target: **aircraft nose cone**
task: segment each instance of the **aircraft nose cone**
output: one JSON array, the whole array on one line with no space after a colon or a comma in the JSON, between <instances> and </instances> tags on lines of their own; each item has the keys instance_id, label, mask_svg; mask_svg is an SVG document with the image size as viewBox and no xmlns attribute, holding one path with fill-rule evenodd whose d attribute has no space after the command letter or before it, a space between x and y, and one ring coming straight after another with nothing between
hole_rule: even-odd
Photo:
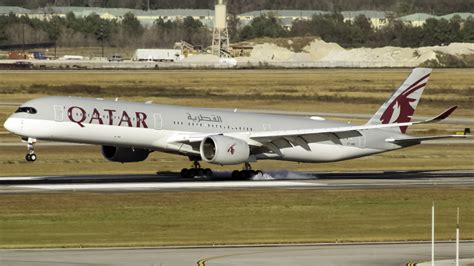
<instances>
[{"instance_id":1,"label":"aircraft nose cone","mask_svg":"<svg viewBox=\"0 0 474 266\"><path fill-rule=\"evenodd\" d=\"M10 132L13 133L17 133L20 129L20 123L19 119L12 118L8 118L5 122L4 124L4 128Z\"/></svg>"}]
</instances>

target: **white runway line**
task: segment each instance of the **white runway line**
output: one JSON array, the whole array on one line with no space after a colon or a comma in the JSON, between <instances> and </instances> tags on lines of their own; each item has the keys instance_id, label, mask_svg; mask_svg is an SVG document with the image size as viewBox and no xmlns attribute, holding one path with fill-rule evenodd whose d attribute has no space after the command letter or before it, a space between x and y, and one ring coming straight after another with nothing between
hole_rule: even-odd
<instances>
[{"instance_id":1,"label":"white runway line","mask_svg":"<svg viewBox=\"0 0 474 266\"><path fill-rule=\"evenodd\" d=\"M46 177L36 176L18 176L16 177L0 177L0 180L3 181L25 181L40 180L45 178Z\"/></svg>"},{"instance_id":2,"label":"white runway line","mask_svg":"<svg viewBox=\"0 0 474 266\"><path fill-rule=\"evenodd\" d=\"M198 189L213 188L248 188L271 187L302 187L321 186L325 186L325 184L319 183L315 183L288 181L234 181L230 182L180 182L158 183L128 183L106 184L59 184L37 185L24 185L12 186L18 188L40 189L49 190L97 190L118 189L122 189L126 190L131 189L186 189L188 188L193 189L200 188Z\"/></svg>"}]
</instances>

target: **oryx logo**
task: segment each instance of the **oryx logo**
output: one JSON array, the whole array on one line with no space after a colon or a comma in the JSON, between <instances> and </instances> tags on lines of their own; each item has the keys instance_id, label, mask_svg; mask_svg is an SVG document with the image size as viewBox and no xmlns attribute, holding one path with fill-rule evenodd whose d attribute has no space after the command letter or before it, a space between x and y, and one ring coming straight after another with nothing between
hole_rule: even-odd
<instances>
[{"instance_id":1,"label":"oryx logo","mask_svg":"<svg viewBox=\"0 0 474 266\"><path fill-rule=\"evenodd\" d=\"M232 144L228 149L227 152L231 154L232 156L235 152L235 148L236 144Z\"/></svg>"},{"instance_id":2,"label":"oryx logo","mask_svg":"<svg viewBox=\"0 0 474 266\"><path fill-rule=\"evenodd\" d=\"M410 98L409 96L420 89L424 88L426 85L426 80L430 74L428 74L423 77L411 85L404 91L397 96L387 107L380 119L382 124L410 122L415 111L416 103L420 98ZM401 132L405 133L407 129L407 125L400 128Z\"/></svg>"}]
</instances>

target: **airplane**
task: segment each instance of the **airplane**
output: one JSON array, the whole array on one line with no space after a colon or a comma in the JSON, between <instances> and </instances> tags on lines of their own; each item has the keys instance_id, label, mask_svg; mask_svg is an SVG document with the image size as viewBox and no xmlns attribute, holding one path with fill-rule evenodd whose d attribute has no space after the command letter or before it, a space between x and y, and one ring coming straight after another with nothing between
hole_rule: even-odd
<instances>
[{"instance_id":1,"label":"airplane","mask_svg":"<svg viewBox=\"0 0 474 266\"><path fill-rule=\"evenodd\" d=\"M217 165L232 165L243 164L243 170L232 171L232 177L238 179L247 179L257 174L262 174L262 170L253 170L250 163L260 160L277 160L312 163L341 161L400 149L416 145L426 140L462 137L466 135L451 135L416 137L405 134L408 126L438 122L448 117L458 106L452 106L434 118L415 122L411 120L431 73L430 68L416 68L364 126L327 120L319 117L300 117L271 114L247 113L225 110L144 103L137 103L89 98L55 96L38 98L24 103L4 123L4 128L28 141L28 152L25 157L27 161L34 162L37 158L33 147L37 140L42 140L102 145L102 155L109 161L123 163L144 161L154 151L183 155L188 157L193 163L193 167L181 169L181 177L212 176L212 170L200 168L200 160Z\"/></svg>"}]
</instances>

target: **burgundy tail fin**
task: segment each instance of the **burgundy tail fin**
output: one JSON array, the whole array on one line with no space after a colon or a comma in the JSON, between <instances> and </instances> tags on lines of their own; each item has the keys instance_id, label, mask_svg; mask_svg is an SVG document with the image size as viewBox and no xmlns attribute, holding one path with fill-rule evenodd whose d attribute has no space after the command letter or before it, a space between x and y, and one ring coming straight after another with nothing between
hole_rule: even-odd
<instances>
[{"instance_id":1,"label":"burgundy tail fin","mask_svg":"<svg viewBox=\"0 0 474 266\"><path fill-rule=\"evenodd\" d=\"M429 78L431 71L429 68L415 68L406 80L401 85L389 99L389 100L385 102L368 122L367 124L380 124L399 123L410 122ZM402 133L406 133L407 126L396 128L390 130L398 130Z\"/></svg>"}]
</instances>

